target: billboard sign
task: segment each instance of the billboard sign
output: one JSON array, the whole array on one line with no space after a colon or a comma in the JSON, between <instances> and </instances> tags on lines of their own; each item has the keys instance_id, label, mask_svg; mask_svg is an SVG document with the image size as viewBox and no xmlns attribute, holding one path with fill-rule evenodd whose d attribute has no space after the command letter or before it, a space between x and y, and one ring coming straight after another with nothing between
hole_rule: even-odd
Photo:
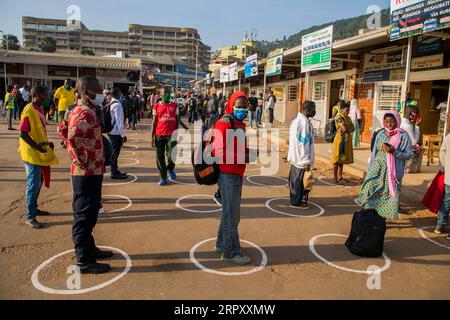
<instances>
[{"instance_id":1,"label":"billboard sign","mask_svg":"<svg viewBox=\"0 0 450 320\"><path fill-rule=\"evenodd\" d=\"M308 72L322 70L327 70L331 69L332 48L333 38L333 25L328 27L306 35L302 39L302 61L301 70L303 73Z\"/></svg>"},{"instance_id":2,"label":"billboard sign","mask_svg":"<svg viewBox=\"0 0 450 320\"><path fill-rule=\"evenodd\" d=\"M283 58L284 50L282 49L278 49L276 50L271 52L269 55L268 60L267 58L266 73L265 71L266 76L272 76L279 75L281 74Z\"/></svg>"},{"instance_id":3,"label":"billboard sign","mask_svg":"<svg viewBox=\"0 0 450 320\"><path fill-rule=\"evenodd\" d=\"M258 56L259 55L255 54L246 59L245 66L245 78L248 78L253 77L258 75Z\"/></svg>"},{"instance_id":4,"label":"billboard sign","mask_svg":"<svg viewBox=\"0 0 450 320\"><path fill-rule=\"evenodd\" d=\"M391 41L395 41L401 39L410 37L450 27L450 2L447 0L391 0L390 33L390 37Z\"/></svg>"}]
</instances>

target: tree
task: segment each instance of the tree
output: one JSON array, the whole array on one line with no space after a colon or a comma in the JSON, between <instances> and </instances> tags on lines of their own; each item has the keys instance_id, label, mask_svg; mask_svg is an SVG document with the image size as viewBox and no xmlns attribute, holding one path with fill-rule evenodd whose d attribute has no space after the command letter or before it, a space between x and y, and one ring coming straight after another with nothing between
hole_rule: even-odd
<instances>
[{"instance_id":1,"label":"tree","mask_svg":"<svg viewBox=\"0 0 450 320\"><path fill-rule=\"evenodd\" d=\"M17 36L10 34L8 34L3 36L2 43L1 45L2 49L7 50L5 49L12 50L16 50L16 51L20 49L20 44L18 39Z\"/></svg>"},{"instance_id":2,"label":"tree","mask_svg":"<svg viewBox=\"0 0 450 320\"><path fill-rule=\"evenodd\" d=\"M56 52L57 48L56 44L57 44L56 40L54 38L50 37L45 37L41 39L38 45L41 51L44 52L52 53Z\"/></svg>"},{"instance_id":3,"label":"tree","mask_svg":"<svg viewBox=\"0 0 450 320\"><path fill-rule=\"evenodd\" d=\"M83 48L80 52L81 55L85 55L94 56L95 54L91 49L87 48Z\"/></svg>"}]
</instances>

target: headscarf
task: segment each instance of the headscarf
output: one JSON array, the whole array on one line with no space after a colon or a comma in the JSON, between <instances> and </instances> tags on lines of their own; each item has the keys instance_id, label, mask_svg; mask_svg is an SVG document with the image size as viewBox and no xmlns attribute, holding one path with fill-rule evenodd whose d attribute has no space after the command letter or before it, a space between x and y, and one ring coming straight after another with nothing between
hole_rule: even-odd
<instances>
[{"instance_id":1,"label":"headscarf","mask_svg":"<svg viewBox=\"0 0 450 320\"><path fill-rule=\"evenodd\" d=\"M240 91L236 91L238 92L233 93L229 99L227 103L225 113L233 115L234 113L234 106L236 101L240 98L247 98L246 94Z\"/></svg>"},{"instance_id":2,"label":"headscarf","mask_svg":"<svg viewBox=\"0 0 450 320\"><path fill-rule=\"evenodd\" d=\"M360 111L358 107L358 100L356 99L352 99L350 103L350 110L349 117L354 121L360 120L361 119L361 115Z\"/></svg>"},{"instance_id":3,"label":"headscarf","mask_svg":"<svg viewBox=\"0 0 450 320\"><path fill-rule=\"evenodd\" d=\"M399 112L393 110L383 112L383 126L387 133L390 138L389 144L393 146L397 150L400 145L401 141L401 132L403 131L400 127L401 122ZM392 197L395 198L397 197L396 190L397 184L398 184L396 175L396 171L395 158L393 154L388 153L387 155L386 153L387 159L389 190ZM391 130L386 127L384 121L387 115L391 115L396 119L397 125L395 129Z\"/></svg>"}]
</instances>

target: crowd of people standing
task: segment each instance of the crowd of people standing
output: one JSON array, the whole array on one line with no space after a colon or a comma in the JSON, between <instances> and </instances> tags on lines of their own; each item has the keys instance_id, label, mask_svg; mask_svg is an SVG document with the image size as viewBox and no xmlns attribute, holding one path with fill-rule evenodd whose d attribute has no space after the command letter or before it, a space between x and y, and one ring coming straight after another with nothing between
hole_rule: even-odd
<instances>
[{"instance_id":1,"label":"crowd of people standing","mask_svg":"<svg viewBox=\"0 0 450 320\"><path fill-rule=\"evenodd\" d=\"M242 253L238 232L242 194L243 177L251 154L245 135L247 125L245 121L249 117L249 126L260 126L264 102L263 95L258 97L254 91L249 98L244 92L236 92L227 98L214 92L211 96L193 93L173 95L168 89L146 97L134 90L128 93L116 88L105 91L95 77L87 76L80 78L75 88L70 80L66 80L63 86L56 90L53 100L57 108L58 132L72 162L70 171L73 194L73 223L72 234L78 265L82 273L104 273L110 271L110 266L96 261L110 258L114 253L98 249L92 234L102 207L102 184L107 165L111 168L111 179L125 180L129 176L119 170L118 161L123 145L128 141L124 127L128 121L128 130L136 130L148 102L150 114L153 119L151 131L152 145L155 149L161 186L167 185L169 176L173 181L177 178L175 168L176 159L172 159L172 151L176 144L171 137L180 126L189 131L181 119L184 114L191 125L201 119L204 130L214 129L212 154L218 161L218 184L222 214L215 251L221 254L224 261L242 265L251 264L251 258ZM374 134L371 160L367 174L361 187L359 202L364 209L375 209L382 218L398 219L400 192L408 161L414 158L420 121L418 106L407 102L403 111L403 120L397 110L386 111L383 117L383 128ZM46 88L36 85L29 94L27 86L8 87L4 103L8 111L8 130L16 107L20 115L20 144L19 151L26 170L26 223L33 228L42 228L36 217L50 214L38 209L38 199L42 186L50 187L51 167L58 164L54 145L47 137L47 117L44 109L48 105L49 95ZM315 159L314 130L311 120L316 114L316 104L307 100L291 125L288 159L291 165L289 177L290 205L294 208L308 208L308 201L313 181L312 174ZM335 184L345 183L342 166L353 163L353 148L358 146L361 116L355 100L349 104L341 100L333 109L333 119L336 129L331 160L334 170ZM441 169L445 174L446 187L435 231L442 233L447 222L450 209L450 183L445 170L450 164L447 147L450 141L450 135L445 139L441 157ZM276 98L272 92L268 98L269 122L273 123L273 110L276 104ZM229 130L243 132L234 136L234 141L229 141L226 134Z\"/></svg>"}]
</instances>

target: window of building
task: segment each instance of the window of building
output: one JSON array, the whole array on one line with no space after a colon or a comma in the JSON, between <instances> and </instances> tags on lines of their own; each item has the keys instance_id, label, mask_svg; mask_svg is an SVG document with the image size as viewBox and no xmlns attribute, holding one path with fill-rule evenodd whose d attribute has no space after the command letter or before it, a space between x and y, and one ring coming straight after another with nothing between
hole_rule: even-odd
<instances>
[{"instance_id":1,"label":"window of building","mask_svg":"<svg viewBox=\"0 0 450 320\"><path fill-rule=\"evenodd\" d=\"M289 85L288 97L288 101L291 102L296 102L298 98L298 85L291 85L290 87Z\"/></svg>"},{"instance_id":2,"label":"window of building","mask_svg":"<svg viewBox=\"0 0 450 320\"><path fill-rule=\"evenodd\" d=\"M151 35L152 37L153 33L153 30L143 30L143 35Z\"/></svg>"},{"instance_id":3,"label":"window of building","mask_svg":"<svg viewBox=\"0 0 450 320\"><path fill-rule=\"evenodd\" d=\"M29 29L36 29L36 24L24 24L24 28Z\"/></svg>"},{"instance_id":4,"label":"window of building","mask_svg":"<svg viewBox=\"0 0 450 320\"><path fill-rule=\"evenodd\" d=\"M154 36L157 37L164 37L165 35L165 33L161 31L154 31Z\"/></svg>"},{"instance_id":5,"label":"window of building","mask_svg":"<svg viewBox=\"0 0 450 320\"><path fill-rule=\"evenodd\" d=\"M165 35L167 37L175 37L175 32L166 32Z\"/></svg>"},{"instance_id":6,"label":"window of building","mask_svg":"<svg viewBox=\"0 0 450 320\"><path fill-rule=\"evenodd\" d=\"M45 30L57 30L57 26L55 25L45 25Z\"/></svg>"},{"instance_id":7,"label":"window of building","mask_svg":"<svg viewBox=\"0 0 450 320\"><path fill-rule=\"evenodd\" d=\"M316 101L325 101L326 99L326 83L322 81L317 81L319 82L314 82L313 93L313 100Z\"/></svg>"},{"instance_id":8,"label":"window of building","mask_svg":"<svg viewBox=\"0 0 450 320\"><path fill-rule=\"evenodd\" d=\"M67 26L65 26L59 25L61 26L57 26L57 30L60 31L67 31L67 29L68 31Z\"/></svg>"},{"instance_id":9,"label":"window of building","mask_svg":"<svg viewBox=\"0 0 450 320\"><path fill-rule=\"evenodd\" d=\"M388 85L380 84L378 87L378 91L377 102L378 110L382 111L385 110L391 110L396 108L401 101L402 93L402 85Z\"/></svg>"}]
</instances>

